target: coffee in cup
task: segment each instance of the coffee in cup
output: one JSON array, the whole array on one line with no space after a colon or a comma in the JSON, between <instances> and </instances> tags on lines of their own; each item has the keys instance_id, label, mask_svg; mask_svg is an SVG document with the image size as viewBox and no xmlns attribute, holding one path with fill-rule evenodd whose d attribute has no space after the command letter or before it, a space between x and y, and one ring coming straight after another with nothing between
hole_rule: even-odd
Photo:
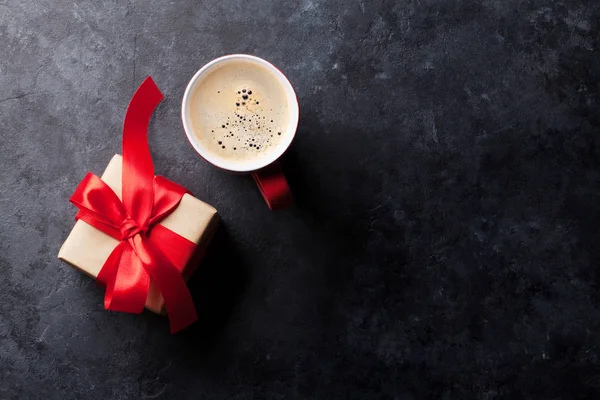
<instances>
[{"instance_id":1,"label":"coffee in cup","mask_svg":"<svg viewBox=\"0 0 600 400\"><path fill-rule=\"evenodd\" d=\"M260 158L278 148L282 134L289 123L288 106L284 90L271 76L266 68L258 64L246 60L231 64L225 64L212 71L204 78L190 98L190 117L195 134L204 147L215 157L225 159L232 163Z\"/></svg>"}]
</instances>

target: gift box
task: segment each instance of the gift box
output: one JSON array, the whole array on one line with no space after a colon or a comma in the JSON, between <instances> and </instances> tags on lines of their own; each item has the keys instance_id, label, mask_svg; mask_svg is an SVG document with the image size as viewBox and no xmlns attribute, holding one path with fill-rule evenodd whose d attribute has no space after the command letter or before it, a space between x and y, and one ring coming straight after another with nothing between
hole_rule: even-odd
<instances>
[{"instance_id":1,"label":"gift box","mask_svg":"<svg viewBox=\"0 0 600 400\"><path fill-rule=\"evenodd\" d=\"M195 271L213 235L219 224L220 218L216 209L189 194L185 194L176 209L158 224L194 243L198 247L180 272L187 280ZM109 256L113 252L119 241L88 224L82 220L78 220L59 251L58 258L95 279ZM110 161L101 178L114 192L121 199L122 156L116 154ZM146 301L146 308L154 313L165 314L164 305L164 300L155 283L151 279L149 292Z\"/></svg>"},{"instance_id":2,"label":"gift box","mask_svg":"<svg viewBox=\"0 0 600 400\"><path fill-rule=\"evenodd\" d=\"M215 209L194 197L188 190L165 178L155 175L147 138L148 125L153 111L163 97L153 80L149 76L137 90L128 106L123 127L122 144L123 157L115 154L101 178L88 172L69 200L78 208L75 226L59 251L58 258L95 278L106 287L104 306L109 310L133 313L139 313L145 308L157 313L168 315L172 332L177 332L197 320L197 313L185 282L198 265L219 223L219 217Z\"/></svg>"}]
</instances>

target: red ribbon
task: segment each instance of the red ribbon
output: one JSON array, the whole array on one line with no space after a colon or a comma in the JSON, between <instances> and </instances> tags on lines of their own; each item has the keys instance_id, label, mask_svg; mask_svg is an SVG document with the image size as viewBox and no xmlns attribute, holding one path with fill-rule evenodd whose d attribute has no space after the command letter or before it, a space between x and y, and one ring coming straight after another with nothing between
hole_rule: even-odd
<instances>
[{"instance_id":1,"label":"red ribbon","mask_svg":"<svg viewBox=\"0 0 600 400\"><path fill-rule=\"evenodd\" d=\"M158 224L176 208L184 194L189 192L184 188L164 178L155 175L147 138L147 129L153 110L164 97L149 76L136 91L127 109L124 123L122 143L123 162L122 175L122 202L110 187L95 175L88 173L78 186L70 200L79 209L76 219L80 219L120 241L106 261L96 279L106 285L104 305L106 309L131 313L140 313L144 308L148 294L151 279L155 282L164 299L164 303L169 317L171 333L175 333L196 321L197 316L193 302L182 275L183 269L196 248L194 243Z\"/></svg>"}]
</instances>

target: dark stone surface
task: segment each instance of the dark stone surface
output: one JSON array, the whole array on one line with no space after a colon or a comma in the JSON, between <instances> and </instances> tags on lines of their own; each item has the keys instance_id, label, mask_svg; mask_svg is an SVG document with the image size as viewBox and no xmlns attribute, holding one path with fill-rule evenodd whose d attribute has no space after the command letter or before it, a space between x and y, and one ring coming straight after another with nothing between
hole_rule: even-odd
<instances>
[{"instance_id":1,"label":"dark stone surface","mask_svg":"<svg viewBox=\"0 0 600 400\"><path fill-rule=\"evenodd\" d=\"M599 1L406 0L176 1L76 1L0 0L0 399L285 399L591 399L600 397L600 38L600 5ZM100 173L119 146L124 109L135 87L151 74L167 97L155 113L149 135L157 172L183 184L219 210L225 223L205 263L189 284L202 317L198 325L178 335L169 335L166 319L147 313L137 316L103 311L101 290L89 278L59 262L55 255L73 225L74 208L66 201L86 171ZM269 213L251 179L218 171L201 160L187 143L179 118L180 99L189 77L208 60L233 51L256 54L280 66L296 87L302 109L298 136L283 161L298 202L292 211Z\"/></svg>"}]
</instances>

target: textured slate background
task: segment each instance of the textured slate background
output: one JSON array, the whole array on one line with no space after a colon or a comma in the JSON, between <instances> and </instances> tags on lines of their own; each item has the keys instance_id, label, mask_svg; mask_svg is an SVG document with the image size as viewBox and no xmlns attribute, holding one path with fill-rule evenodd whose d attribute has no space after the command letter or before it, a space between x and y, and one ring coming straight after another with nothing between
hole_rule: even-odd
<instances>
[{"instance_id":1,"label":"textured slate background","mask_svg":"<svg viewBox=\"0 0 600 400\"><path fill-rule=\"evenodd\" d=\"M587 399L600 397L600 130L600 4L596 1L408 0L172 1L80 1L0 0L0 399L176 399ZM190 283L202 320L183 334L170 336L166 320L148 313L135 316L103 311L102 292L90 279L56 260L57 251L72 226L75 209L66 201L86 171L101 172L113 154L119 151L122 119L133 90L147 74L153 76L167 97L155 114L149 134L157 172L183 184L220 211L225 223L204 265ZM233 51L259 55L280 66L296 87L302 110L298 136L283 162L297 199L295 209L275 214L268 211L250 178L217 171L198 158L184 136L179 118L180 99L189 77L208 60Z\"/></svg>"}]
</instances>

